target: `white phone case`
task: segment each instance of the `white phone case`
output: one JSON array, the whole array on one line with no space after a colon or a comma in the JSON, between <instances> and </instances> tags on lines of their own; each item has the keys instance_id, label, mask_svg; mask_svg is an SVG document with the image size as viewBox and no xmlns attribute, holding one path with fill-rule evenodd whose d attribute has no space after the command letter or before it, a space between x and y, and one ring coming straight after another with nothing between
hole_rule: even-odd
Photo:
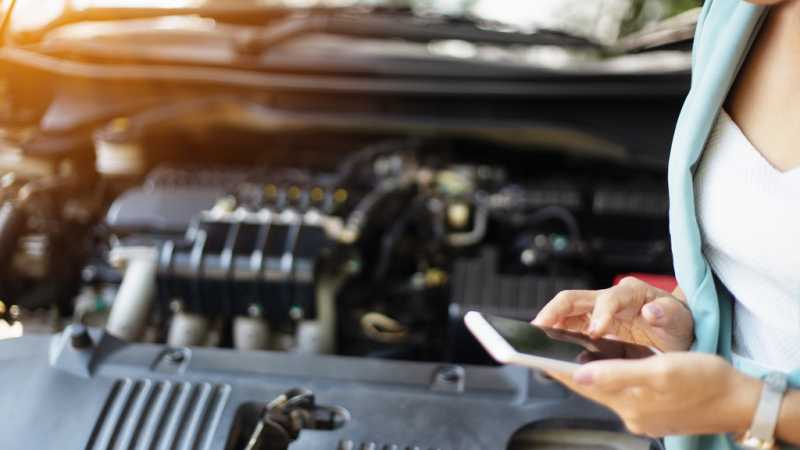
<instances>
[{"instance_id":1,"label":"white phone case","mask_svg":"<svg viewBox=\"0 0 800 450\"><path fill-rule=\"evenodd\" d=\"M497 362L504 364L512 364L545 371L571 374L581 365L573 363L518 352L493 328L480 312L470 311L464 317L465 324L486 350Z\"/></svg>"}]
</instances>

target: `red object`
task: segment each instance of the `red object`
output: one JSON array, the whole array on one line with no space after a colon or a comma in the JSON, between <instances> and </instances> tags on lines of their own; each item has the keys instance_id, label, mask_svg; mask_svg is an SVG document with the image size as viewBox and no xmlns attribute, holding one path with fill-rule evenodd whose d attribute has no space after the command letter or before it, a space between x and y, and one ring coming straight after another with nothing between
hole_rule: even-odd
<instances>
[{"instance_id":1,"label":"red object","mask_svg":"<svg viewBox=\"0 0 800 450\"><path fill-rule=\"evenodd\" d=\"M676 278L670 275L651 274L643 273L630 273L628 274L621 274L616 276L613 281L613 284L616 285L625 277L631 276L641 280L655 287L672 293L678 285Z\"/></svg>"}]
</instances>

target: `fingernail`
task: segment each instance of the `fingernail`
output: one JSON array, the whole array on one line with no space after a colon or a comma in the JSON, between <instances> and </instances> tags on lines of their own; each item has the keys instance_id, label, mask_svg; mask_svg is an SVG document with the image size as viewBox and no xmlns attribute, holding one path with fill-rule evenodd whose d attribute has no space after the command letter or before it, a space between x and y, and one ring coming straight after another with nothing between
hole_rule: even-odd
<instances>
[{"instance_id":1,"label":"fingernail","mask_svg":"<svg viewBox=\"0 0 800 450\"><path fill-rule=\"evenodd\" d=\"M590 322L587 332L591 335L595 334L599 327L599 326L596 322L592 321L593 322Z\"/></svg>"},{"instance_id":2,"label":"fingernail","mask_svg":"<svg viewBox=\"0 0 800 450\"><path fill-rule=\"evenodd\" d=\"M644 307L647 309L647 313L653 317L655 319L659 319L663 317L664 313L663 309L659 306L654 304L649 304Z\"/></svg>"},{"instance_id":3,"label":"fingernail","mask_svg":"<svg viewBox=\"0 0 800 450\"><path fill-rule=\"evenodd\" d=\"M587 370L579 370L574 374L573 378L576 383L582 385L591 385L593 381L593 377L591 371Z\"/></svg>"}]
</instances>

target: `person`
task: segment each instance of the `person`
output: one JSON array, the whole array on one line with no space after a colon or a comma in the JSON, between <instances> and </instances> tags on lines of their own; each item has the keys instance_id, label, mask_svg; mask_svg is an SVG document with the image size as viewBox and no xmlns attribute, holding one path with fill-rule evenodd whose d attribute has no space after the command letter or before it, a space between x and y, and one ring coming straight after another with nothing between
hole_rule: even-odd
<instances>
[{"instance_id":1,"label":"person","mask_svg":"<svg viewBox=\"0 0 800 450\"><path fill-rule=\"evenodd\" d=\"M596 361L584 365L572 375L551 374L574 391L614 410L632 432L665 439L668 450L714 450L738 448L773 448L775 444L800 446L800 234L800 150L795 145L800 139L800 0L705 0L694 39L692 85L677 124L669 163L670 227L675 272L679 288L668 293L631 277L603 291L562 291L542 309L533 322L538 325L566 328L658 347L666 353L644 359Z\"/></svg>"}]
</instances>

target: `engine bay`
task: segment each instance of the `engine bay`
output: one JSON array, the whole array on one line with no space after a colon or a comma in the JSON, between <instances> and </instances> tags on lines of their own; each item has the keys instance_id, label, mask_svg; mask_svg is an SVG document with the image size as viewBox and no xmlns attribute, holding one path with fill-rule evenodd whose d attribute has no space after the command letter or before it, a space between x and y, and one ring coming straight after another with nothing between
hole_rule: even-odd
<instances>
[{"instance_id":1,"label":"engine bay","mask_svg":"<svg viewBox=\"0 0 800 450\"><path fill-rule=\"evenodd\" d=\"M515 34L430 15L415 17L392 9L295 11L219 7L170 10L171 19L157 9L79 9L37 31L26 30L0 52L0 251L0 406L0 435L15 436L8 448L279 450L661 449L660 441L630 435L610 412L572 394L539 372L495 364L465 328L462 317L470 309L528 321L561 289L604 289L630 273L666 287L673 283L667 216L666 160L672 128L689 81L687 48L620 54L564 33ZM476 41L479 58L453 57L454 36ZM570 55L569 64L537 63L547 50ZM515 59L497 59L499 47ZM35 433L44 421L49 433Z\"/></svg>"},{"instance_id":2,"label":"engine bay","mask_svg":"<svg viewBox=\"0 0 800 450\"><path fill-rule=\"evenodd\" d=\"M596 163L567 162L555 155L527 154L478 142L449 142L406 137L380 140L341 155L335 165L268 167L181 162L157 163L139 180L112 197L100 220L86 231L86 264L76 269L78 293L71 309L72 321L107 328L112 334L130 342L165 343L172 346L206 346L244 350L272 350L441 362L487 362L468 342L459 320L469 308L528 320L561 289L597 288L611 283L616 276L634 272L669 273L664 179L645 173L628 174ZM31 263L37 235L20 233L6 247L17 265L7 275L5 298L24 298L25 278L36 279ZM104 165L116 150L117 170L130 163L130 149L105 146ZM14 228L23 213L7 202L6 226ZM15 304L33 312L35 301ZM25 196L26 184L16 194Z\"/></svg>"},{"instance_id":3,"label":"engine bay","mask_svg":"<svg viewBox=\"0 0 800 450\"><path fill-rule=\"evenodd\" d=\"M9 181L2 223L5 255L15 263L3 273L3 298L18 300L4 311L8 329L29 336L0 342L14 347L9 380L35 373L25 410L47 403L57 411L79 402L84 412L70 417L61 432L87 449L132 448L147 442L172 448L237 449L382 449L559 448L659 448L660 443L628 435L608 412L567 393L559 385L528 369L496 366L462 325L465 312L475 310L528 320L561 289L598 288L629 272L670 273L664 181L655 171L627 171L614 164L544 152L526 152L480 141L431 139L406 136L379 139L319 164L283 165L204 163L188 157L154 161L141 175L103 175L101 195L76 182ZM145 167L119 156L115 169ZM130 146L102 151L130 157ZM35 434L20 446L43 445ZM10 429L28 425L9 417ZM57 332L49 345L42 335Z\"/></svg>"}]
</instances>

